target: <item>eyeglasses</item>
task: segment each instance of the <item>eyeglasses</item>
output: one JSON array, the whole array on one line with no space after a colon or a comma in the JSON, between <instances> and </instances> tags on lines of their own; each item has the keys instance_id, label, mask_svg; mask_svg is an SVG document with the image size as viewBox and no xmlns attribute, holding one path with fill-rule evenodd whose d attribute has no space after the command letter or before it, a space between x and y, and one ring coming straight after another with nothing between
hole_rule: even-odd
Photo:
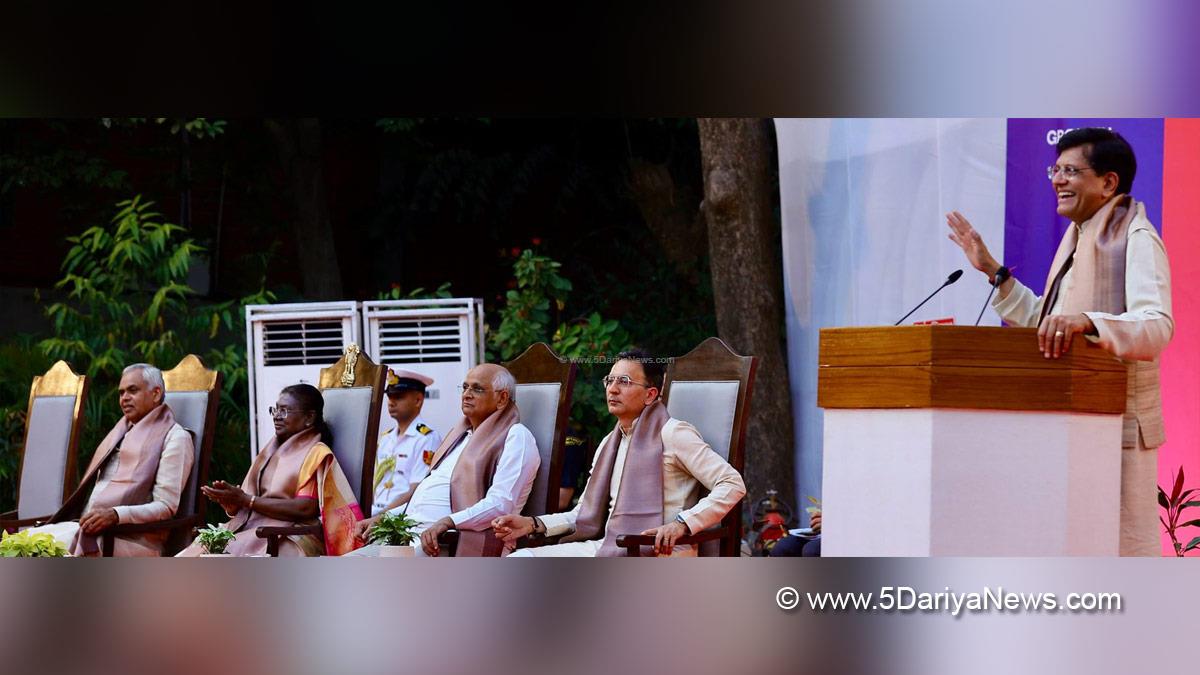
<instances>
[{"instance_id":1,"label":"eyeglasses","mask_svg":"<svg viewBox=\"0 0 1200 675\"><path fill-rule=\"evenodd\" d=\"M1047 167L1047 173L1048 179L1053 180L1057 174L1061 172L1064 177L1069 180L1074 178L1083 171L1094 170L1092 167L1086 167L1078 168L1070 165L1062 166L1053 165Z\"/></svg>"},{"instance_id":2,"label":"eyeglasses","mask_svg":"<svg viewBox=\"0 0 1200 675\"><path fill-rule=\"evenodd\" d=\"M475 385L471 385L464 383L457 388L465 395L469 392L477 396L487 393L488 389Z\"/></svg>"},{"instance_id":3,"label":"eyeglasses","mask_svg":"<svg viewBox=\"0 0 1200 675\"><path fill-rule=\"evenodd\" d=\"M636 385L652 389L653 385L634 381L628 375L614 376L610 375L603 378L601 381L605 388L609 388L615 383L619 385L622 388L633 385Z\"/></svg>"},{"instance_id":4,"label":"eyeglasses","mask_svg":"<svg viewBox=\"0 0 1200 675\"><path fill-rule=\"evenodd\" d=\"M268 412L272 418L287 418L289 415L297 413L305 413L311 411L299 409L291 409L284 407L275 407L273 406L268 408Z\"/></svg>"}]
</instances>

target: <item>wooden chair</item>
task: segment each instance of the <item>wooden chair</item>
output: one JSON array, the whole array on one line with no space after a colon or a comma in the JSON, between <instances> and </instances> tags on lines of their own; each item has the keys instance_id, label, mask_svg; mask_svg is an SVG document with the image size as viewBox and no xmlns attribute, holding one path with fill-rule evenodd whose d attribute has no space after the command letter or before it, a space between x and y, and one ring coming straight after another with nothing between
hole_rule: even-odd
<instances>
[{"instance_id":1,"label":"wooden chair","mask_svg":"<svg viewBox=\"0 0 1200 675\"><path fill-rule=\"evenodd\" d=\"M546 344L539 342L531 346L517 358L503 364L513 375L517 383L514 399L520 412L522 424L530 430L536 441L541 461L530 494L521 514L528 516L537 516L558 512L562 465L577 365L559 356ZM457 531L445 532L439 539L439 547L448 555L454 555L457 543Z\"/></svg>"},{"instance_id":2,"label":"wooden chair","mask_svg":"<svg viewBox=\"0 0 1200 675\"><path fill-rule=\"evenodd\" d=\"M206 500L198 488L207 481L215 435L216 419L223 381L222 373L207 368L201 359L195 355L187 355L173 369L162 372L165 386L164 401L171 409L177 423L192 433L194 445L194 460L190 476L180 497L179 506L173 518L154 522L119 524L103 532L101 536L101 552L104 557L112 557L115 537L149 532L170 531L163 555L173 555L191 542L193 530L205 524Z\"/></svg>"},{"instance_id":3,"label":"wooden chair","mask_svg":"<svg viewBox=\"0 0 1200 675\"><path fill-rule=\"evenodd\" d=\"M349 481L355 497L365 517L369 517L373 499L373 476L387 368L374 362L354 344L350 344L341 359L331 366L321 370L318 385L324 399L324 418L333 435L333 454ZM306 526L260 527L255 531L258 537L268 539L267 554L277 556L280 537L311 534L322 536L323 530L320 524Z\"/></svg>"},{"instance_id":4,"label":"wooden chair","mask_svg":"<svg viewBox=\"0 0 1200 675\"><path fill-rule=\"evenodd\" d=\"M77 467L78 443L84 420L84 403L88 387L87 376L74 373L69 363L59 360L45 374L33 377L27 409L24 440L18 476L17 509L0 514L0 530L12 532L48 519L58 510L74 490L78 482Z\"/></svg>"},{"instance_id":5,"label":"wooden chair","mask_svg":"<svg viewBox=\"0 0 1200 675\"><path fill-rule=\"evenodd\" d=\"M744 444L757 358L735 354L721 339L710 337L686 355L673 360L667 367L663 390L663 398L672 417L692 423L716 453L728 461L738 473L743 473L745 454ZM717 527L676 540L679 545L700 545L699 555L739 556L742 522L742 503L738 502ZM653 546L655 537L631 534L618 536L617 545L627 549L629 556L639 556L641 546Z\"/></svg>"}]
</instances>

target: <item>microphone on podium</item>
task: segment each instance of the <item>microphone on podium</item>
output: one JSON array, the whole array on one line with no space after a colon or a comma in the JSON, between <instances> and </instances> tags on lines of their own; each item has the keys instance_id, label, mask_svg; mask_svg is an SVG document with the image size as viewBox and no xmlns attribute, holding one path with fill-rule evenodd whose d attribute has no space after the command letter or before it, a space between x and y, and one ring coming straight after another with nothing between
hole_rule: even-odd
<instances>
[{"instance_id":1,"label":"microphone on podium","mask_svg":"<svg viewBox=\"0 0 1200 675\"><path fill-rule=\"evenodd\" d=\"M906 319L927 302L945 287L956 282L963 274L963 269L958 269L950 274L942 285L915 307L893 324L897 326Z\"/></svg>"},{"instance_id":2,"label":"microphone on podium","mask_svg":"<svg viewBox=\"0 0 1200 675\"><path fill-rule=\"evenodd\" d=\"M1010 268L1005 266L1001 266L994 275L991 285L991 289L982 307L974 325L978 326L983 314L990 302L996 289L1006 280L1012 276Z\"/></svg>"}]
</instances>

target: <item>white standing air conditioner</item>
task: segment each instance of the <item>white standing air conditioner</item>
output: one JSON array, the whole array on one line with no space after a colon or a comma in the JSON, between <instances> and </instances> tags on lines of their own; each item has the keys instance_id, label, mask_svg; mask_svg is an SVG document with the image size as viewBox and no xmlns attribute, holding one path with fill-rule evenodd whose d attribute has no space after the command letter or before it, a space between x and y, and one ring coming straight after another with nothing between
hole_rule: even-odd
<instances>
[{"instance_id":1,"label":"white standing air conditioner","mask_svg":"<svg viewBox=\"0 0 1200 675\"><path fill-rule=\"evenodd\" d=\"M458 298L450 299L366 301L362 303L364 349L378 361L394 369L412 370L432 378L434 383L427 391L421 415L429 425L443 435L462 417L458 387L469 370L484 361L484 337L483 304L481 299ZM385 401L381 429L390 428Z\"/></svg>"},{"instance_id":2,"label":"white standing air conditioner","mask_svg":"<svg viewBox=\"0 0 1200 675\"><path fill-rule=\"evenodd\" d=\"M292 384L305 383L317 386L321 369L335 363L350 343L360 343L359 303L352 301L246 306L246 316L251 454L252 458L274 434L273 421L268 411L275 403L281 389ZM373 359L378 358L374 350L366 350Z\"/></svg>"}]
</instances>

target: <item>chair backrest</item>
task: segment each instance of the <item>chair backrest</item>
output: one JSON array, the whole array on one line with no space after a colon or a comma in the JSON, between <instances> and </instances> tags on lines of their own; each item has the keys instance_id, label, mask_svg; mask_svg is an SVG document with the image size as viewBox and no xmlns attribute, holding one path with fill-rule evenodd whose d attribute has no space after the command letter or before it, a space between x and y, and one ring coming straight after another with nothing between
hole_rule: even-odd
<instances>
[{"instance_id":1,"label":"chair backrest","mask_svg":"<svg viewBox=\"0 0 1200 675\"><path fill-rule=\"evenodd\" d=\"M712 336L684 356L671 360L666 370L663 393L668 410L672 417L691 423L715 452L723 457L740 473L744 473L744 443L757 360L754 356L739 356L719 339ZM720 541L719 553L723 556L737 556L740 550L742 507L740 502L724 518L722 524L730 529L730 535ZM702 548L701 554L713 553Z\"/></svg>"},{"instance_id":2,"label":"chair backrest","mask_svg":"<svg viewBox=\"0 0 1200 675\"><path fill-rule=\"evenodd\" d=\"M27 410L26 425L18 482L17 517L21 519L48 516L57 512L76 486L78 443L84 417L84 402L87 390L87 377L75 373L65 361L59 360L44 374L33 378Z\"/></svg>"},{"instance_id":3,"label":"chair backrest","mask_svg":"<svg viewBox=\"0 0 1200 675\"><path fill-rule=\"evenodd\" d=\"M320 370L319 386L324 400L324 418L333 435L333 453L350 483L364 516L369 517L373 501L373 478L383 395L386 379L386 367L375 363L353 343L347 347L344 356L331 366Z\"/></svg>"},{"instance_id":4,"label":"chair backrest","mask_svg":"<svg viewBox=\"0 0 1200 675\"><path fill-rule=\"evenodd\" d=\"M198 487L207 481L215 435L216 419L223 381L222 373L207 368L201 359L195 355L187 355L173 368L162 373L165 386L164 399L179 424L193 433L194 459L191 474L182 494L176 517L186 517L205 512L205 500Z\"/></svg>"},{"instance_id":5,"label":"chair backrest","mask_svg":"<svg viewBox=\"0 0 1200 675\"><path fill-rule=\"evenodd\" d=\"M530 495L521 513L531 516L557 512L564 450L577 365L559 356L547 345L539 342L531 346L515 359L504 364L517 380L517 390L514 397L520 413L521 421L534 435L541 460Z\"/></svg>"}]
</instances>

